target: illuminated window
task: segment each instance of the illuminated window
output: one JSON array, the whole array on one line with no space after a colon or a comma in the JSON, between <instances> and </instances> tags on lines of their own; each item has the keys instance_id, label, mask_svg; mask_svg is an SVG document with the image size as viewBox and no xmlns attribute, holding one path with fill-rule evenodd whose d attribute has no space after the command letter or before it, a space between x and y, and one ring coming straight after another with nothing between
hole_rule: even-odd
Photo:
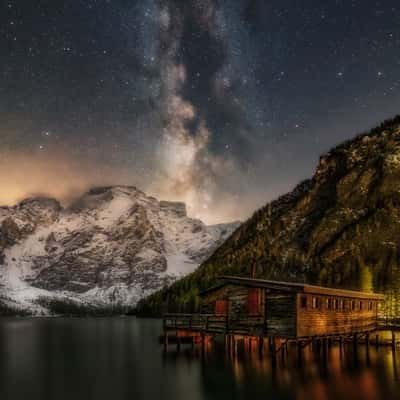
<instances>
[{"instance_id":1,"label":"illuminated window","mask_svg":"<svg viewBox=\"0 0 400 400\"><path fill-rule=\"evenodd\" d=\"M316 309L319 308L319 301L317 300L320 300L316 297L313 297L312 300L312 308Z\"/></svg>"},{"instance_id":2,"label":"illuminated window","mask_svg":"<svg viewBox=\"0 0 400 400\"><path fill-rule=\"evenodd\" d=\"M373 303L374 302L370 301L368 303L368 309L369 311L373 310Z\"/></svg>"},{"instance_id":3,"label":"illuminated window","mask_svg":"<svg viewBox=\"0 0 400 400\"><path fill-rule=\"evenodd\" d=\"M338 299L334 299L334 304L333 302L334 306L334 309L337 310L339 309L339 301Z\"/></svg>"},{"instance_id":4,"label":"illuminated window","mask_svg":"<svg viewBox=\"0 0 400 400\"><path fill-rule=\"evenodd\" d=\"M327 298L326 301L326 307L327 309L331 309L332 307L332 300L329 298Z\"/></svg>"}]
</instances>

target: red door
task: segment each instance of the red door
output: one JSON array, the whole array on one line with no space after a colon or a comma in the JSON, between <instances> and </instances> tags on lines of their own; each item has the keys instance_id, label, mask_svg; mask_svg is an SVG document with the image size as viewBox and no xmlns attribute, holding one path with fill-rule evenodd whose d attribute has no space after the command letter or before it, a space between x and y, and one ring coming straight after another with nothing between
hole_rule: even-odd
<instances>
[{"instance_id":1,"label":"red door","mask_svg":"<svg viewBox=\"0 0 400 400\"><path fill-rule=\"evenodd\" d=\"M259 314L260 312L259 290L260 289L249 289L247 301L247 309L249 314Z\"/></svg>"},{"instance_id":2,"label":"red door","mask_svg":"<svg viewBox=\"0 0 400 400\"><path fill-rule=\"evenodd\" d=\"M215 304L215 314L220 315L226 315L227 313L228 305L228 301L226 300L217 300Z\"/></svg>"}]
</instances>

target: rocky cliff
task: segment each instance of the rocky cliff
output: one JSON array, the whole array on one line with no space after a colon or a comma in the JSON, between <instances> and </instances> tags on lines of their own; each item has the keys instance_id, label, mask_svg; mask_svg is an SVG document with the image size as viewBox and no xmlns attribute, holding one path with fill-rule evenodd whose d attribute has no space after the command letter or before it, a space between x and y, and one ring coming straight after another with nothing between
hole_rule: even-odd
<instances>
[{"instance_id":1,"label":"rocky cliff","mask_svg":"<svg viewBox=\"0 0 400 400\"><path fill-rule=\"evenodd\" d=\"M198 291L214 284L219 274L248 274L251 266L255 266L258 277L294 281L299 281L352 289L372 290L386 293L391 313L399 315L400 273L400 116L385 123L368 133L362 134L321 156L313 178L298 185L294 190L260 209L229 238L197 271L173 285L171 289L160 291L139 304L138 312L157 314L163 307L178 311L195 309Z\"/></svg>"},{"instance_id":2,"label":"rocky cliff","mask_svg":"<svg viewBox=\"0 0 400 400\"><path fill-rule=\"evenodd\" d=\"M28 199L13 207L0 207L0 299L4 309L17 309L23 312L48 313L48 308L56 302L60 306L63 301L81 306L133 306L142 296L160 288L191 272L221 244L237 227L237 223L223 225L209 226L187 216L185 204L161 201L148 196L135 187L117 187L93 188L65 210L55 199L40 198Z\"/></svg>"}]
</instances>

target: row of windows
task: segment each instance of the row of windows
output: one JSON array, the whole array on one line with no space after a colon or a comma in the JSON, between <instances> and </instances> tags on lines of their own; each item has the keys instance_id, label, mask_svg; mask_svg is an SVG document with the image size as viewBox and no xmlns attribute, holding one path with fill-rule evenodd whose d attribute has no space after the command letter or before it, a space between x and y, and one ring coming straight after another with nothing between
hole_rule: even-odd
<instances>
[{"instance_id":1,"label":"row of windows","mask_svg":"<svg viewBox=\"0 0 400 400\"><path fill-rule=\"evenodd\" d=\"M305 296L301 296L301 308L307 308L310 306L314 309L322 309L322 308L330 310L344 310L359 311L366 310L370 311L374 309L373 301L357 300L349 300L334 298L324 298L312 296L311 300L311 304L309 304L309 297Z\"/></svg>"}]
</instances>

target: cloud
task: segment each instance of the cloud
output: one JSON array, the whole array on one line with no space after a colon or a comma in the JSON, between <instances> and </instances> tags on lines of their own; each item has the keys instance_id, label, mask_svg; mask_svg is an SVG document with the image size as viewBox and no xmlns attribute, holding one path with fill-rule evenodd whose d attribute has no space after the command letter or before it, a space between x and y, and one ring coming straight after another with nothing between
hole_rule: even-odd
<instances>
[{"instance_id":1,"label":"cloud","mask_svg":"<svg viewBox=\"0 0 400 400\"><path fill-rule=\"evenodd\" d=\"M65 146L62 150L58 147L34 152L15 151L1 152L0 157L0 205L12 205L26 198L40 195L53 197L67 204L90 187L97 185L124 183L130 179L127 172L123 173L120 169L113 168L81 156L73 155L72 149Z\"/></svg>"}]
</instances>

